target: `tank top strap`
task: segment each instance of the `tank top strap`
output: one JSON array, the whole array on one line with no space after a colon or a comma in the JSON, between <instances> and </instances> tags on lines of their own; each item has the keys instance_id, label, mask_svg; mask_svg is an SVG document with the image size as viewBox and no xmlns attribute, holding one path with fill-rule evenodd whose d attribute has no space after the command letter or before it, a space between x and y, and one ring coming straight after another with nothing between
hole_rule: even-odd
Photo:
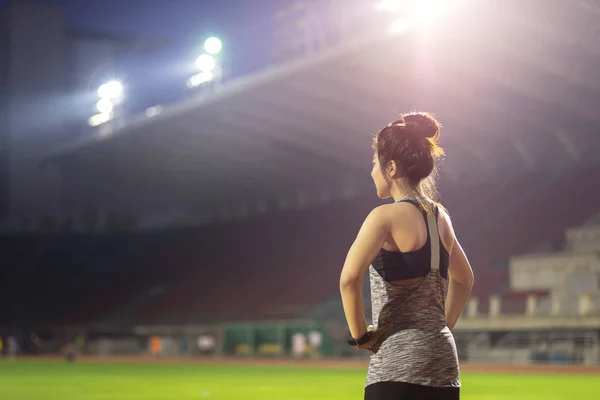
<instances>
[{"instance_id":1,"label":"tank top strap","mask_svg":"<svg viewBox=\"0 0 600 400\"><path fill-rule=\"evenodd\" d=\"M431 256L431 263L430 267L432 271L439 270L440 266L440 240L438 226L437 221L439 213L439 209L436 207L435 213L429 214L427 216L427 224L429 240L430 244Z\"/></svg>"}]
</instances>

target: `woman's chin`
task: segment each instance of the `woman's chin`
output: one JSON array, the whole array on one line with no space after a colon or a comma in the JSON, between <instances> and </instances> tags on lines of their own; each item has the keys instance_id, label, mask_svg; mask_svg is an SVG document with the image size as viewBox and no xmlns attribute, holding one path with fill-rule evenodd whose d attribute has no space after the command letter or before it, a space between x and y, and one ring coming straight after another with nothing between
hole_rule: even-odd
<instances>
[{"instance_id":1,"label":"woman's chin","mask_svg":"<svg viewBox=\"0 0 600 400\"><path fill-rule=\"evenodd\" d=\"M388 193L380 193L378 190L377 194L378 198L382 199L383 200L390 198L392 196Z\"/></svg>"}]
</instances>

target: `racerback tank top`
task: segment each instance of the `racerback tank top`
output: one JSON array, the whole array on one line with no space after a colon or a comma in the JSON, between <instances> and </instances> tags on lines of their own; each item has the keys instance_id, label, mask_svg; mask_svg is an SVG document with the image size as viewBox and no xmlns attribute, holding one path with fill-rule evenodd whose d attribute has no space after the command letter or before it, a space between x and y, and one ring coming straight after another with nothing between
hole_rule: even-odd
<instances>
[{"instance_id":1,"label":"racerback tank top","mask_svg":"<svg viewBox=\"0 0 600 400\"><path fill-rule=\"evenodd\" d=\"M372 350L366 382L366 386L380 382L400 382L437 387L460 387L458 359L454 338L445 321L446 278L440 272L440 265L447 271L449 259L439 257L442 251L437 223L437 212L430 214L423 213L428 231L428 238L426 243L429 266L429 270L421 280L413 285L403 286L392 285L371 265L370 270L370 278L373 325L383 333ZM400 201L409 202L418 207L418 203L410 199L404 199Z\"/></svg>"}]
</instances>

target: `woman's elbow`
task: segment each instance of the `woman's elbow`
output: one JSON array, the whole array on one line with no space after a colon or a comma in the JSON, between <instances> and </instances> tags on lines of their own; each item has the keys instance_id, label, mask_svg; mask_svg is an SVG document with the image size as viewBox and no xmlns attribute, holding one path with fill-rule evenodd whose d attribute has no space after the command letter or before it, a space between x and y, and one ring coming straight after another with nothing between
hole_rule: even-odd
<instances>
[{"instance_id":1,"label":"woman's elbow","mask_svg":"<svg viewBox=\"0 0 600 400\"><path fill-rule=\"evenodd\" d=\"M473 272L470 268L469 270L464 272L460 274L456 274L453 276L451 276L451 279L460 284L466 286L472 287L474 283L474 276Z\"/></svg>"},{"instance_id":2,"label":"woman's elbow","mask_svg":"<svg viewBox=\"0 0 600 400\"><path fill-rule=\"evenodd\" d=\"M473 286L474 282L474 274L472 269L470 268L469 267L469 271L467 275L467 284L470 284L468 285Z\"/></svg>"},{"instance_id":3,"label":"woman's elbow","mask_svg":"<svg viewBox=\"0 0 600 400\"><path fill-rule=\"evenodd\" d=\"M339 284L340 286L340 291L343 292L358 287L362 287L362 280L359 276L353 275L347 275L343 274L341 275Z\"/></svg>"}]
</instances>

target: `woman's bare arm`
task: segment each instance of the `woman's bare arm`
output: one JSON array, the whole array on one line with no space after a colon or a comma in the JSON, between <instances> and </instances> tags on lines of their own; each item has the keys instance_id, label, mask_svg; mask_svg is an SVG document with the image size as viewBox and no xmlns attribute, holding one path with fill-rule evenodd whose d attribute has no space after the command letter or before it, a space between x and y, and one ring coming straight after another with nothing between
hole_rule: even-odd
<instances>
[{"instance_id":1,"label":"woman's bare arm","mask_svg":"<svg viewBox=\"0 0 600 400\"><path fill-rule=\"evenodd\" d=\"M455 237L450 256L449 277L449 283L445 314L448 327L453 330L469 298L474 280L474 275L472 269L465 253L457 239Z\"/></svg>"},{"instance_id":2,"label":"woman's bare arm","mask_svg":"<svg viewBox=\"0 0 600 400\"><path fill-rule=\"evenodd\" d=\"M367 327L365 318L362 288L363 279L369 266L386 240L389 229L387 225L389 219L386 214L388 209L385 205L376 208L368 215L347 255L340 278L340 288L344 311L352 337L359 338L367 332Z\"/></svg>"}]
</instances>

